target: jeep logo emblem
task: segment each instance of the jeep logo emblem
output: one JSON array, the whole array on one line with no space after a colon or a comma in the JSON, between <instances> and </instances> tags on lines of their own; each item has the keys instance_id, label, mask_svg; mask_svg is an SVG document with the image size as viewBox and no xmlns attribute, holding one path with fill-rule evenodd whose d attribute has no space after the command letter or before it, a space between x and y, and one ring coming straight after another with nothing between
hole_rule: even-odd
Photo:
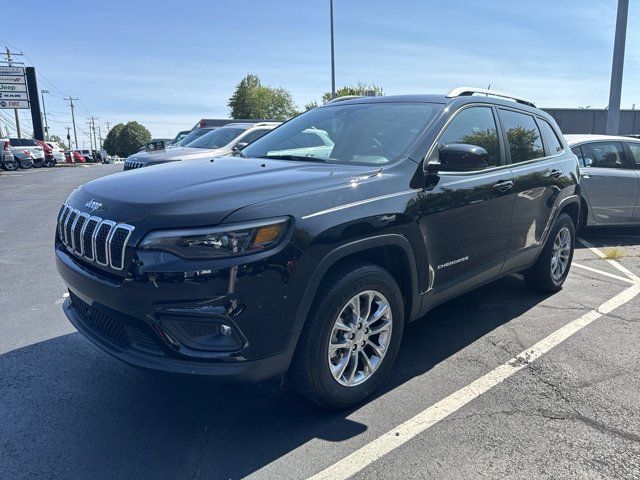
<instances>
[{"instance_id":1,"label":"jeep logo emblem","mask_svg":"<svg viewBox=\"0 0 640 480\"><path fill-rule=\"evenodd\" d=\"M92 213L96 211L101 209L103 206L103 204L96 201L92 199L92 200L86 203L85 205L89 210Z\"/></svg>"}]
</instances>

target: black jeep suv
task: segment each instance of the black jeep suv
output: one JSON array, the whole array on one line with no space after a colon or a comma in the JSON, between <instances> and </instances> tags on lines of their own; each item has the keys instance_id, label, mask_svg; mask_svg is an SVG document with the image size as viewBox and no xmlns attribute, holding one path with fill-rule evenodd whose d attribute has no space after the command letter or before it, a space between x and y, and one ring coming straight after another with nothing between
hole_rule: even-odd
<instances>
[{"instance_id":1,"label":"black jeep suv","mask_svg":"<svg viewBox=\"0 0 640 480\"><path fill-rule=\"evenodd\" d=\"M70 291L63 310L75 327L93 342L117 358L145 369L257 381L286 375L304 396L326 407L349 408L371 395L391 370L399 348L405 323L422 316L436 305L501 276L521 272L529 285L548 292L560 289L570 269L580 205L578 163L551 117L526 100L491 91L463 88L444 95L391 96L334 101L292 119L235 155L116 174L87 183L71 193L59 212L55 250L58 269Z\"/></svg>"}]
</instances>

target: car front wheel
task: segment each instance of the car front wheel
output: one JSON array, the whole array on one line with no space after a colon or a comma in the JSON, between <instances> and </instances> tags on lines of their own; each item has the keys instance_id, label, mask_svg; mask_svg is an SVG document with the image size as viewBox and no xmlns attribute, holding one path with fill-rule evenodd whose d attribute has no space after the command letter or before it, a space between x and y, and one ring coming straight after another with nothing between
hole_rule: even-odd
<instances>
[{"instance_id":1,"label":"car front wheel","mask_svg":"<svg viewBox=\"0 0 640 480\"><path fill-rule=\"evenodd\" d=\"M393 277L384 269L372 264L358 263L339 270L324 281L314 302L297 347L290 373L292 384L303 396L326 408L341 409L355 406L369 397L388 376L397 354L402 336L404 323L403 299L399 288Z\"/></svg>"}]
</instances>

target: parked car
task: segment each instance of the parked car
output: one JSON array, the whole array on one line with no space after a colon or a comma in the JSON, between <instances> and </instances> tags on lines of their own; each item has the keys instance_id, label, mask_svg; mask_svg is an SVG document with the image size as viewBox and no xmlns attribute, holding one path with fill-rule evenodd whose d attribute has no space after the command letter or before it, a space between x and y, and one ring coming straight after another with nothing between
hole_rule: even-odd
<instances>
[{"instance_id":1,"label":"parked car","mask_svg":"<svg viewBox=\"0 0 640 480\"><path fill-rule=\"evenodd\" d=\"M21 168L30 168L32 167L39 168L43 166L45 157L43 149L35 140L22 138L10 138L10 147L15 157L19 162Z\"/></svg>"},{"instance_id":2,"label":"parked car","mask_svg":"<svg viewBox=\"0 0 640 480\"><path fill-rule=\"evenodd\" d=\"M234 148L240 149L259 138L277 126L279 122L265 122L261 123L233 123L210 131L192 142L186 147L180 147L163 150L138 153L134 154L126 159L123 170L127 170L185 160L195 160L230 154Z\"/></svg>"},{"instance_id":3,"label":"parked car","mask_svg":"<svg viewBox=\"0 0 640 480\"><path fill-rule=\"evenodd\" d=\"M579 166L553 118L524 99L483 89L457 88L447 94L373 97L326 104L301 114L247 146L237 157L218 157L213 161L188 162L100 178L75 189L60 208L55 245L56 265L70 292L63 308L71 323L88 339L118 359L146 369L216 377L227 380L258 381L288 374L293 386L314 402L329 408L349 408L369 398L390 373L402 339L404 324L419 318L440 303L503 276L520 272L531 287L547 292L560 290L570 270L580 206ZM325 131L334 147L320 156L275 153L289 150L291 140L312 129Z\"/></svg>"},{"instance_id":4,"label":"parked car","mask_svg":"<svg viewBox=\"0 0 640 480\"><path fill-rule=\"evenodd\" d=\"M54 142L47 142L47 144L51 147L56 163L64 163L65 161L65 151L58 143Z\"/></svg>"},{"instance_id":5,"label":"parked car","mask_svg":"<svg viewBox=\"0 0 640 480\"><path fill-rule=\"evenodd\" d=\"M85 149L79 150L78 151L84 158L86 163L93 163L97 162L96 158L92 150Z\"/></svg>"},{"instance_id":6,"label":"parked car","mask_svg":"<svg viewBox=\"0 0 640 480\"><path fill-rule=\"evenodd\" d=\"M209 132L218 128L234 123L257 123L270 122L270 120L246 119L201 119L185 137L177 143L174 143L174 146L187 146L192 142Z\"/></svg>"},{"instance_id":7,"label":"parked car","mask_svg":"<svg viewBox=\"0 0 640 480\"><path fill-rule=\"evenodd\" d=\"M581 181L583 195L581 225L586 226L609 226L640 225L640 140L629 137L600 135L564 135L573 152L578 158L580 163Z\"/></svg>"},{"instance_id":8,"label":"parked car","mask_svg":"<svg viewBox=\"0 0 640 480\"><path fill-rule=\"evenodd\" d=\"M65 161L68 163L86 163L86 160L84 156L78 150L74 150L72 151L66 151L65 154Z\"/></svg>"},{"instance_id":9,"label":"parked car","mask_svg":"<svg viewBox=\"0 0 640 480\"><path fill-rule=\"evenodd\" d=\"M55 166L56 162L53 151L53 148L45 142L39 140L35 140L37 144L41 146L43 150L44 154L44 160L43 165L46 167L51 167Z\"/></svg>"},{"instance_id":10,"label":"parked car","mask_svg":"<svg viewBox=\"0 0 640 480\"><path fill-rule=\"evenodd\" d=\"M186 131L180 131L174 138L171 143L172 146L177 146L181 140L182 140L192 131L188 130L184 130Z\"/></svg>"},{"instance_id":11,"label":"parked car","mask_svg":"<svg viewBox=\"0 0 640 480\"><path fill-rule=\"evenodd\" d=\"M0 167L5 170L10 171L16 170L18 167L18 162L15 158L10 148L10 141L8 138L2 139L0 137Z\"/></svg>"}]
</instances>

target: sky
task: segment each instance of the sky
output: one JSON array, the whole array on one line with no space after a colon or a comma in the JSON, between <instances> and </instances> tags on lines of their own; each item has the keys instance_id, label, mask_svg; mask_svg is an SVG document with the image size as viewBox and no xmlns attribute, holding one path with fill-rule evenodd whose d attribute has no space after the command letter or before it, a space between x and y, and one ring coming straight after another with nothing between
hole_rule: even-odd
<instances>
[{"instance_id":1,"label":"sky","mask_svg":"<svg viewBox=\"0 0 640 480\"><path fill-rule=\"evenodd\" d=\"M221 0L178 2L130 0L93 1L53 0L44 9L42 0L22 0L4 4L0 46L24 52L23 62L37 68L39 88L52 92L44 97L51 133L63 136L71 123L70 110L62 96L80 97L76 110L79 142L88 145L86 117L95 116L104 136L108 124L138 120L156 137L172 137L180 130L189 129L201 118L227 118L229 111L227 103L239 81L249 72L258 75L264 85L287 88L299 108L330 90L329 0ZM379 84L386 94L445 93L455 86L486 86L532 99L539 107L607 107L617 0L458 0L334 0L336 87L359 82ZM621 108L640 107L640 1L630 1ZM22 130L32 130L27 110L21 112ZM4 110L0 117L14 120L11 110Z\"/></svg>"}]
</instances>

